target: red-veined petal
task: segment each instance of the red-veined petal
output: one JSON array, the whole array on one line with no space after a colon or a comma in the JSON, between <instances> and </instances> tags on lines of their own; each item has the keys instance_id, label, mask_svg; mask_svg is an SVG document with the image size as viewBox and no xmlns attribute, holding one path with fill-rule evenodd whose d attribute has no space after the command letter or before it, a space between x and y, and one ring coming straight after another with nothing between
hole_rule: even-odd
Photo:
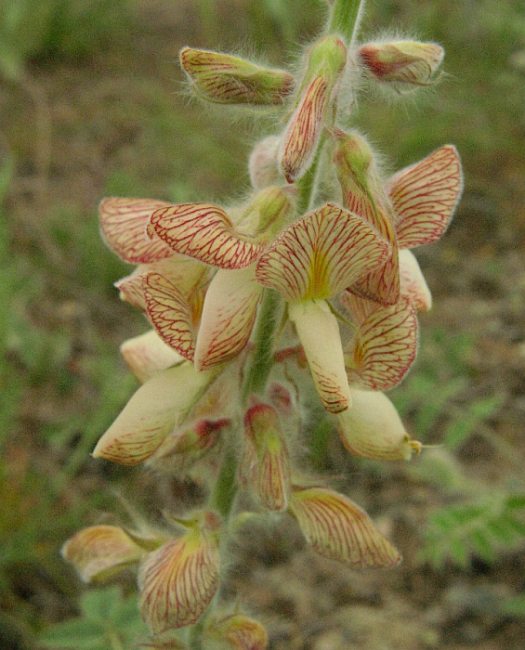
<instances>
[{"instance_id":1,"label":"red-veined petal","mask_svg":"<svg viewBox=\"0 0 525 650\"><path fill-rule=\"evenodd\" d=\"M198 369L204 369L223 362L237 355L245 346L249 339L256 316L257 306L263 289L254 279L254 266L248 268L234 271L219 270L214 277L207 290L204 302L201 323L198 333L195 351L194 362Z\"/></svg>"},{"instance_id":2,"label":"red-veined petal","mask_svg":"<svg viewBox=\"0 0 525 650\"><path fill-rule=\"evenodd\" d=\"M183 294L167 279L158 273L148 273L143 278L143 290L146 303L146 312L149 319L161 338L172 348L185 358L191 361L194 355L194 335L193 331L191 307Z\"/></svg>"},{"instance_id":3,"label":"red-veined petal","mask_svg":"<svg viewBox=\"0 0 525 650\"><path fill-rule=\"evenodd\" d=\"M313 78L306 89L299 105L293 115L287 127L283 137L280 154L281 166L285 177L289 183L293 182L305 172L310 163L324 123L325 114L328 107L330 95L330 84L324 76L320 75Z\"/></svg>"},{"instance_id":4,"label":"red-veined petal","mask_svg":"<svg viewBox=\"0 0 525 650\"><path fill-rule=\"evenodd\" d=\"M289 318L295 325L298 335L303 347L316 388L324 407L333 414L348 409L351 399L344 362L344 357L337 320L330 310L329 306L323 301L308 301L289 304Z\"/></svg>"},{"instance_id":5,"label":"red-veined petal","mask_svg":"<svg viewBox=\"0 0 525 650\"><path fill-rule=\"evenodd\" d=\"M397 245L392 245L391 254L385 263L357 281L349 290L364 298L371 300L382 305L393 305L398 301L400 292L399 258Z\"/></svg>"},{"instance_id":6,"label":"red-veined petal","mask_svg":"<svg viewBox=\"0 0 525 650\"><path fill-rule=\"evenodd\" d=\"M172 256L173 252L164 242L157 238L150 239L145 231L151 216L156 210L170 206L168 202L148 199L137 199L110 197L102 200L99 206L99 213L101 230L105 240L109 247L126 262L135 263L146 263Z\"/></svg>"},{"instance_id":7,"label":"red-veined petal","mask_svg":"<svg viewBox=\"0 0 525 650\"><path fill-rule=\"evenodd\" d=\"M299 488L294 489L290 508L298 523L307 541L320 555L346 563L355 568L380 567L395 567L401 560L401 556L395 547L381 534L365 511L345 496L329 489L317 487L303 489Z\"/></svg>"},{"instance_id":8,"label":"red-veined petal","mask_svg":"<svg viewBox=\"0 0 525 650\"><path fill-rule=\"evenodd\" d=\"M390 179L390 195L396 215L396 231L400 248L410 248L434 242L441 237L449 225L462 193L463 182L460 158L455 147L451 145L445 145L432 153L421 161L400 171Z\"/></svg>"},{"instance_id":9,"label":"red-veined petal","mask_svg":"<svg viewBox=\"0 0 525 650\"><path fill-rule=\"evenodd\" d=\"M125 465L135 465L149 458L159 447L169 433L182 423L195 404L217 375L217 371L197 372L189 361L157 373L137 390L114 422L99 440L92 455Z\"/></svg>"},{"instance_id":10,"label":"red-veined petal","mask_svg":"<svg viewBox=\"0 0 525 650\"><path fill-rule=\"evenodd\" d=\"M120 345L120 351L125 361L131 370L142 383L158 372L166 369L185 360L176 351L165 343L159 336L155 330L151 330L141 335L127 340Z\"/></svg>"},{"instance_id":11,"label":"red-veined petal","mask_svg":"<svg viewBox=\"0 0 525 650\"><path fill-rule=\"evenodd\" d=\"M236 233L230 219L224 210L214 205L201 203L186 203L161 208L153 213L147 230L150 236L159 237L174 251L192 257L210 265L226 269L239 269L249 265L261 252L262 246Z\"/></svg>"},{"instance_id":12,"label":"red-veined petal","mask_svg":"<svg viewBox=\"0 0 525 650\"><path fill-rule=\"evenodd\" d=\"M84 582L100 581L112 576L139 561L144 554L144 549L134 542L132 538L120 527L109 525L97 525L80 530L63 545L61 553L64 559L73 565Z\"/></svg>"},{"instance_id":13,"label":"red-veined petal","mask_svg":"<svg viewBox=\"0 0 525 650\"><path fill-rule=\"evenodd\" d=\"M410 368L416 356L418 339L418 324L415 310L407 299L401 299L397 304L390 307L380 307L375 310L360 324L355 336L345 350L350 382L355 382L373 390L388 390L400 383Z\"/></svg>"},{"instance_id":14,"label":"red-veined petal","mask_svg":"<svg viewBox=\"0 0 525 650\"><path fill-rule=\"evenodd\" d=\"M146 557L139 570L140 609L143 618L152 631L160 633L170 628L178 628L195 623L206 609L218 589L220 557L216 537L195 529L178 539L170 541Z\"/></svg>"},{"instance_id":15,"label":"red-veined petal","mask_svg":"<svg viewBox=\"0 0 525 650\"><path fill-rule=\"evenodd\" d=\"M288 301L329 298L355 283L357 279L378 266L382 261L386 260L390 250L388 243L381 239L375 230L361 218L334 204L329 203L292 224L281 233L258 261L256 274L259 282L265 286L277 289Z\"/></svg>"},{"instance_id":16,"label":"red-veined petal","mask_svg":"<svg viewBox=\"0 0 525 650\"><path fill-rule=\"evenodd\" d=\"M372 459L389 460L409 460L414 452L419 453L422 445L418 442L410 439L392 402L382 393L352 389L352 408L343 412L338 415L341 439L344 445L352 454Z\"/></svg>"}]
</instances>

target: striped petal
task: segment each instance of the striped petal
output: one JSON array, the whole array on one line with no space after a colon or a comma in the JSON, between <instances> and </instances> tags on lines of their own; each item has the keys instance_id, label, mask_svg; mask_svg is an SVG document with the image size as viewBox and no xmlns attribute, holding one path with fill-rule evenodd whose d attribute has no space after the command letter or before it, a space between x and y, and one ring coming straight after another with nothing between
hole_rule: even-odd
<instances>
[{"instance_id":1,"label":"striped petal","mask_svg":"<svg viewBox=\"0 0 525 650\"><path fill-rule=\"evenodd\" d=\"M213 623L206 631L206 635L215 640L224 643L229 650L266 650L268 646L268 635L264 627L257 621L243 614L234 614Z\"/></svg>"},{"instance_id":2,"label":"striped petal","mask_svg":"<svg viewBox=\"0 0 525 650\"><path fill-rule=\"evenodd\" d=\"M171 204L161 201L146 199L137 199L110 197L102 200L99 206L99 217L102 234L108 246L126 262L135 263L146 263L172 256L173 252L164 242L157 238L150 239L145 232L152 213L159 209L167 207Z\"/></svg>"},{"instance_id":3,"label":"striped petal","mask_svg":"<svg viewBox=\"0 0 525 650\"><path fill-rule=\"evenodd\" d=\"M348 408L351 400L347 377L344 362L344 357L337 320L330 310L329 306L323 301L309 301L289 304L289 318L294 323L300 340L303 346L315 386L325 409L333 413L338 413Z\"/></svg>"},{"instance_id":4,"label":"striped petal","mask_svg":"<svg viewBox=\"0 0 525 650\"><path fill-rule=\"evenodd\" d=\"M134 272L115 283L115 287L119 290L121 299L145 312L146 305L143 288L143 278L148 273L158 273L171 282L184 295L189 297L197 287L206 283L209 270L205 265L177 254L173 254L170 258L147 264L142 264L136 268Z\"/></svg>"},{"instance_id":5,"label":"striped petal","mask_svg":"<svg viewBox=\"0 0 525 650\"><path fill-rule=\"evenodd\" d=\"M364 298L371 300L382 305L393 305L398 301L400 293L400 284L399 261L398 247L395 243L391 249L391 253L387 261L379 267L360 279L351 287L351 291Z\"/></svg>"},{"instance_id":6,"label":"striped petal","mask_svg":"<svg viewBox=\"0 0 525 650\"><path fill-rule=\"evenodd\" d=\"M282 511L287 509L290 485L291 471L288 451L277 412L270 405L259 403L249 408L246 413L244 421L247 444L253 445L255 454L248 453L245 457L254 459L253 467L243 474L250 474L251 482L264 508L274 511Z\"/></svg>"},{"instance_id":7,"label":"striped petal","mask_svg":"<svg viewBox=\"0 0 525 650\"><path fill-rule=\"evenodd\" d=\"M381 567L394 567L401 561L401 556L395 547L379 532L366 512L345 496L329 489L316 487L312 488L294 488L291 504L291 512L295 517L307 541L320 555L343 562L354 568Z\"/></svg>"},{"instance_id":8,"label":"striped petal","mask_svg":"<svg viewBox=\"0 0 525 650\"><path fill-rule=\"evenodd\" d=\"M109 525L95 525L81 530L68 540L61 549L62 556L65 560L74 565L84 583L104 580L138 562L144 554L144 550L121 528Z\"/></svg>"},{"instance_id":9,"label":"striped petal","mask_svg":"<svg viewBox=\"0 0 525 650\"><path fill-rule=\"evenodd\" d=\"M355 283L359 277L369 272L387 259L391 247L378 236L375 230L360 217L332 203L325 205L292 224L278 236L271 246L261 256L257 265L256 277L262 285L278 290L288 301L329 298Z\"/></svg>"},{"instance_id":10,"label":"striped petal","mask_svg":"<svg viewBox=\"0 0 525 650\"><path fill-rule=\"evenodd\" d=\"M354 455L373 459L388 460L409 460L414 452L419 453L422 445L417 441L411 440L405 429L393 404L383 393L352 389L352 408L338 415L341 439L345 447Z\"/></svg>"},{"instance_id":11,"label":"striped petal","mask_svg":"<svg viewBox=\"0 0 525 650\"><path fill-rule=\"evenodd\" d=\"M311 161L324 124L324 120L330 98L330 84L326 77L320 75L313 78L307 87L298 106L287 127L283 137L280 154L281 166L284 175L288 182L292 183L306 171Z\"/></svg>"},{"instance_id":12,"label":"striped petal","mask_svg":"<svg viewBox=\"0 0 525 650\"><path fill-rule=\"evenodd\" d=\"M446 230L453 216L463 190L463 179L460 159L456 148L450 144L436 150L421 161L400 171L390 179L390 195L397 219L395 224L399 246L404 249L431 243L439 239Z\"/></svg>"},{"instance_id":13,"label":"striped petal","mask_svg":"<svg viewBox=\"0 0 525 650\"><path fill-rule=\"evenodd\" d=\"M195 366L199 369L205 369L226 361L237 355L246 345L249 339L255 319L258 305L263 288L255 282L254 266L236 271L219 270L214 277L207 290L204 302L201 323L197 338L194 360Z\"/></svg>"},{"instance_id":14,"label":"striped petal","mask_svg":"<svg viewBox=\"0 0 525 650\"><path fill-rule=\"evenodd\" d=\"M410 368L416 356L418 339L418 324L415 310L407 299L401 299L396 305L384 308L380 307L374 310L360 325L354 338L345 348L345 358L350 380L372 390L388 390L400 383Z\"/></svg>"},{"instance_id":15,"label":"striped petal","mask_svg":"<svg viewBox=\"0 0 525 650\"><path fill-rule=\"evenodd\" d=\"M146 558L139 569L140 610L143 618L153 632L161 633L171 628L178 628L195 623L200 617L210 603L218 588L220 558L216 536L199 530L195 528L182 537L167 543Z\"/></svg>"},{"instance_id":16,"label":"striped petal","mask_svg":"<svg viewBox=\"0 0 525 650\"><path fill-rule=\"evenodd\" d=\"M417 260L413 253L407 249L403 249L399 251L400 269L400 273L401 295L409 299L418 311L429 311L432 305L432 298L430 290L423 275Z\"/></svg>"},{"instance_id":17,"label":"striped petal","mask_svg":"<svg viewBox=\"0 0 525 650\"><path fill-rule=\"evenodd\" d=\"M149 319L163 341L185 358L191 361L194 355L194 337L192 319L191 306L180 291L165 277L156 273L147 273L143 278L143 289L146 306L146 312Z\"/></svg>"},{"instance_id":18,"label":"striped petal","mask_svg":"<svg viewBox=\"0 0 525 650\"><path fill-rule=\"evenodd\" d=\"M240 269L252 263L263 249L260 245L236 233L229 217L222 209L214 205L199 203L188 203L168 206L155 211L151 217L147 230L150 237L158 237L174 251L194 258L210 265L228 269Z\"/></svg>"},{"instance_id":19,"label":"striped petal","mask_svg":"<svg viewBox=\"0 0 525 650\"><path fill-rule=\"evenodd\" d=\"M120 347L120 351L126 363L139 380L143 383L157 373L183 361L183 358L172 348L165 343L153 329L141 335L127 340Z\"/></svg>"},{"instance_id":20,"label":"striped petal","mask_svg":"<svg viewBox=\"0 0 525 650\"><path fill-rule=\"evenodd\" d=\"M131 398L115 421L99 440L92 455L125 465L135 465L149 458L159 447L168 434L176 427L180 426L192 408L217 375L217 372L197 372L189 361L159 372L140 387Z\"/></svg>"}]
</instances>

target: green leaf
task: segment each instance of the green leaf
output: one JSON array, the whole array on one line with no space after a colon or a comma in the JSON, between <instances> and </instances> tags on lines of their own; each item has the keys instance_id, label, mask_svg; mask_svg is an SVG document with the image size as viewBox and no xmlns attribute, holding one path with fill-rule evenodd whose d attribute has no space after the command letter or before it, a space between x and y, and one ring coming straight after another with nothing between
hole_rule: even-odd
<instances>
[{"instance_id":1,"label":"green leaf","mask_svg":"<svg viewBox=\"0 0 525 650\"><path fill-rule=\"evenodd\" d=\"M113 616L118 610L121 599L120 588L113 586L107 588L87 591L81 597L80 607L85 619L101 624L113 620Z\"/></svg>"}]
</instances>

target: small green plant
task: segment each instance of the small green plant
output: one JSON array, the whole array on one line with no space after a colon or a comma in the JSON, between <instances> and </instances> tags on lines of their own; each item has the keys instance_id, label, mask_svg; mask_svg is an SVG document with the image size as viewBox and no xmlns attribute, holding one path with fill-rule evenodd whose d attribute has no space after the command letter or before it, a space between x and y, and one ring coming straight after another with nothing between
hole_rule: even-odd
<instances>
[{"instance_id":1,"label":"small green plant","mask_svg":"<svg viewBox=\"0 0 525 650\"><path fill-rule=\"evenodd\" d=\"M436 81L444 53L438 44L399 38L359 41L359 24L365 6L361 0L331 0L323 31L307 46L294 70L274 68L234 55L190 47L180 50L180 63L196 96L225 108L274 111L273 131L254 146L248 163L251 186L244 199L226 208L207 201L174 203L150 199L108 197L100 205L100 224L105 241L121 259L138 267L117 283L122 298L143 312L153 328L121 345L122 356L142 384L97 443L92 456L129 467L144 464L162 480L189 475L198 476L204 496L196 509L174 506L161 522L133 516L130 525L95 525L82 529L66 542L62 552L86 583L105 580L130 567L137 568L140 613L149 630L146 647L265 649L269 639L264 627L222 596L225 567L235 539L251 521L291 517L314 552L356 568L397 566L402 556L361 507L297 463L295 450L304 429L326 439L313 425L313 399L338 431L344 447L355 456L384 461L410 460L423 446L410 436L385 392L400 384L416 358L419 312L431 308L431 294L411 249L439 240L450 222L462 192L461 164L455 147L447 144L389 177L383 172L380 158L364 134L349 126L360 89L368 83L402 96ZM76 622L78 635L88 623Z\"/></svg>"},{"instance_id":2,"label":"small green plant","mask_svg":"<svg viewBox=\"0 0 525 650\"><path fill-rule=\"evenodd\" d=\"M133 642L141 635L145 635L146 629L138 614L137 604L135 595L123 597L118 587L107 587L99 589L95 589L83 594L80 601L80 616L54 626L39 638L40 646L56 650L60 649L71 650L126 650L132 647Z\"/></svg>"}]
</instances>

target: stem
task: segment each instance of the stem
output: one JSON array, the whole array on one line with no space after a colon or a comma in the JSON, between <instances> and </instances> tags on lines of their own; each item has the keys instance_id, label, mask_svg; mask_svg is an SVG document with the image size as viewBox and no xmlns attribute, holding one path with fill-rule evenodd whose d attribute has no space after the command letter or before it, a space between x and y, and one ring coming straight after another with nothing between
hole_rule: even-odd
<instances>
[{"instance_id":1,"label":"stem","mask_svg":"<svg viewBox=\"0 0 525 650\"><path fill-rule=\"evenodd\" d=\"M252 392L262 392L266 386L267 381L274 362L273 358L275 333L280 323L282 300L279 294L272 290L265 290L259 314L255 332L254 345L251 358L251 362L247 369L242 392L243 404L247 401Z\"/></svg>"},{"instance_id":2,"label":"stem","mask_svg":"<svg viewBox=\"0 0 525 650\"><path fill-rule=\"evenodd\" d=\"M328 28L328 33L340 33L347 41L352 46L358 31L360 18L364 7L364 0L335 0L330 17Z\"/></svg>"},{"instance_id":3,"label":"stem","mask_svg":"<svg viewBox=\"0 0 525 650\"><path fill-rule=\"evenodd\" d=\"M210 503L211 507L218 511L226 522L230 514L236 493L236 478L237 460L235 450L231 445L226 451L223 460L220 472L212 493Z\"/></svg>"}]
</instances>

